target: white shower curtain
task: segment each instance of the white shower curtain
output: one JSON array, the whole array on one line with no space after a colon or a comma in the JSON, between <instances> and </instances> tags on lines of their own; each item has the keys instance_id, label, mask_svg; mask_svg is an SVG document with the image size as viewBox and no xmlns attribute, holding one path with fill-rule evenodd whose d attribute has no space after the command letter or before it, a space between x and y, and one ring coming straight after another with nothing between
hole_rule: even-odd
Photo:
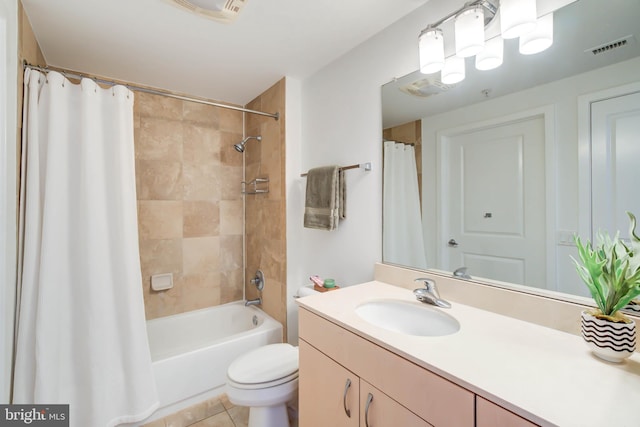
<instances>
[{"instance_id":1,"label":"white shower curtain","mask_svg":"<svg viewBox=\"0 0 640 427\"><path fill-rule=\"evenodd\" d=\"M386 140L384 144L383 228L383 258L386 262L420 268L427 268L426 256L423 237L423 233L415 156L415 150L413 146Z\"/></svg>"},{"instance_id":2,"label":"white shower curtain","mask_svg":"<svg viewBox=\"0 0 640 427\"><path fill-rule=\"evenodd\" d=\"M45 404L70 404L70 426L109 426L142 420L151 414L158 406L145 325L138 246L133 137L133 95L126 87L101 88L90 79L83 79L80 85L73 84L59 73L49 72L47 76L28 68L25 73L25 97L22 170L20 295L14 383L14 403Z\"/></svg>"}]
</instances>

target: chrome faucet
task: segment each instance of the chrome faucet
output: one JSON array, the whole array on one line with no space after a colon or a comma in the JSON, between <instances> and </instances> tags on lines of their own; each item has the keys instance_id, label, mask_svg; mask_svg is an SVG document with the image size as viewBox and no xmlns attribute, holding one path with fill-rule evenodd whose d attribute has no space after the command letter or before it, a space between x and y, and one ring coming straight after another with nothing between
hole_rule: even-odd
<instances>
[{"instance_id":1,"label":"chrome faucet","mask_svg":"<svg viewBox=\"0 0 640 427\"><path fill-rule=\"evenodd\" d=\"M250 300L246 300L245 302L245 306L256 305L261 305L262 303L262 299L263 298L259 297L258 298Z\"/></svg>"},{"instance_id":2,"label":"chrome faucet","mask_svg":"<svg viewBox=\"0 0 640 427\"><path fill-rule=\"evenodd\" d=\"M420 281L424 282L425 287L416 289L413 292L416 297L418 301L425 303L431 304L443 308L451 308L451 304L445 300L441 299L437 290L436 284L434 280L427 278L418 278L413 281Z\"/></svg>"},{"instance_id":3,"label":"chrome faucet","mask_svg":"<svg viewBox=\"0 0 640 427\"><path fill-rule=\"evenodd\" d=\"M453 276L457 278L469 280L467 279L471 279L471 277L467 272L467 267L460 267L453 271Z\"/></svg>"},{"instance_id":4,"label":"chrome faucet","mask_svg":"<svg viewBox=\"0 0 640 427\"><path fill-rule=\"evenodd\" d=\"M263 272L259 269L258 269L255 276L250 279L250 283L256 286L261 295L265 284L265 280ZM246 300L245 306L256 305L262 305L262 298L261 296L257 298L250 300Z\"/></svg>"}]
</instances>

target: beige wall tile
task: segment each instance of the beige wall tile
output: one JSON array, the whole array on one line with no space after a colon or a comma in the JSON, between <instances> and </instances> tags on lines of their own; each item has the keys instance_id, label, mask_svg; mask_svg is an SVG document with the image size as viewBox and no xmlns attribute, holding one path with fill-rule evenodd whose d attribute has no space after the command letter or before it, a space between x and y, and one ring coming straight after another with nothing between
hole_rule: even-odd
<instances>
[{"instance_id":1,"label":"beige wall tile","mask_svg":"<svg viewBox=\"0 0 640 427\"><path fill-rule=\"evenodd\" d=\"M204 104L192 102L183 102L183 116L185 121L193 122L206 125L212 127L219 128L220 123L219 112L220 108Z\"/></svg>"},{"instance_id":2,"label":"beige wall tile","mask_svg":"<svg viewBox=\"0 0 640 427\"><path fill-rule=\"evenodd\" d=\"M171 239L182 238L183 234L183 201L149 200L140 200L138 203L138 212L139 236L141 240L158 239Z\"/></svg>"},{"instance_id":3,"label":"beige wall tile","mask_svg":"<svg viewBox=\"0 0 640 427\"><path fill-rule=\"evenodd\" d=\"M219 121L219 129L222 131L227 131L236 132L243 129L243 113L238 111L227 109L217 108L217 112Z\"/></svg>"},{"instance_id":4,"label":"beige wall tile","mask_svg":"<svg viewBox=\"0 0 640 427\"><path fill-rule=\"evenodd\" d=\"M202 164L185 164L183 172L183 194L184 200L192 200L209 201L220 200L222 197L222 186L227 179L221 166L217 166Z\"/></svg>"},{"instance_id":5,"label":"beige wall tile","mask_svg":"<svg viewBox=\"0 0 640 427\"><path fill-rule=\"evenodd\" d=\"M246 272L253 276L257 268L265 268L273 288L265 295L270 301L264 305L267 311L284 323L285 301L284 274L286 270L284 216L284 117L278 121L265 117L142 93L136 95L134 107L136 154L136 177L139 206L140 250L146 316L152 318L243 299ZM244 160L247 160L247 180L266 175L271 179L269 194L247 196L246 202L253 210L246 220L246 239L255 246L247 250L247 271L243 271L243 199L241 188ZM284 112L284 79L250 103L249 108ZM150 275L174 272L174 289L162 292L150 291ZM264 142L250 141L244 155L235 151L232 146L242 140L246 124L246 135L262 135Z\"/></svg>"},{"instance_id":6,"label":"beige wall tile","mask_svg":"<svg viewBox=\"0 0 640 427\"><path fill-rule=\"evenodd\" d=\"M243 280L243 271L241 267L235 270L221 271L220 296L220 303L223 304L243 299L243 291L244 287Z\"/></svg>"},{"instance_id":7,"label":"beige wall tile","mask_svg":"<svg viewBox=\"0 0 640 427\"><path fill-rule=\"evenodd\" d=\"M233 235L241 235L243 231L243 205L242 200L224 200L220 202L220 236Z\"/></svg>"},{"instance_id":8,"label":"beige wall tile","mask_svg":"<svg viewBox=\"0 0 640 427\"><path fill-rule=\"evenodd\" d=\"M219 305L221 301L220 272L209 273L189 275L183 277L182 288L182 294L181 303L186 310L184 311L194 310Z\"/></svg>"},{"instance_id":9,"label":"beige wall tile","mask_svg":"<svg viewBox=\"0 0 640 427\"><path fill-rule=\"evenodd\" d=\"M221 216L221 202L213 201L184 201L184 224L183 233L184 237L195 237L216 236L220 234Z\"/></svg>"},{"instance_id":10,"label":"beige wall tile","mask_svg":"<svg viewBox=\"0 0 640 427\"><path fill-rule=\"evenodd\" d=\"M161 160L182 161L183 139L184 126L181 121L162 118L140 116L139 138L136 142L136 158L147 160Z\"/></svg>"},{"instance_id":11,"label":"beige wall tile","mask_svg":"<svg viewBox=\"0 0 640 427\"><path fill-rule=\"evenodd\" d=\"M142 92L137 92L135 96L134 110L142 116L162 118L166 118L176 120L181 120L182 118L183 101L165 96L150 94Z\"/></svg>"},{"instance_id":12,"label":"beige wall tile","mask_svg":"<svg viewBox=\"0 0 640 427\"><path fill-rule=\"evenodd\" d=\"M226 178L220 182L220 194L221 200L237 200L241 199L241 183L243 179L242 167L226 166L222 165L221 168L221 174Z\"/></svg>"},{"instance_id":13,"label":"beige wall tile","mask_svg":"<svg viewBox=\"0 0 640 427\"><path fill-rule=\"evenodd\" d=\"M284 117L277 121L266 117L247 115L246 124L247 134L260 133L263 138L261 145L249 146L245 152L246 176L248 180L258 177L269 177L269 194L246 196L246 217L245 224L246 242L246 277L251 277L259 267L264 271L267 284L263 293L263 309L273 317L282 322L286 332L286 248L285 215L284 166L285 152ZM284 115L284 80L281 80L251 102L249 108L272 112L278 111ZM245 286L246 298L255 298L258 292L246 281Z\"/></svg>"},{"instance_id":14,"label":"beige wall tile","mask_svg":"<svg viewBox=\"0 0 640 427\"><path fill-rule=\"evenodd\" d=\"M190 275L214 272L219 270L220 266L220 237L199 237L197 238L187 238L183 239L183 271L185 275Z\"/></svg>"},{"instance_id":15,"label":"beige wall tile","mask_svg":"<svg viewBox=\"0 0 640 427\"><path fill-rule=\"evenodd\" d=\"M242 167L243 163L243 154L235 150L234 145L240 142L243 138L241 133L236 132L220 131L220 153L221 163L225 165Z\"/></svg>"},{"instance_id":16,"label":"beige wall tile","mask_svg":"<svg viewBox=\"0 0 640 427\"><path fill-rule=\"evenodd\" d=\"M164 291L157 292L150 289L150 285L147 281L144 288L145 314L147 319L150 319L167 316L179 312L181 305L182 296L181 287L181 281L179 277L178 278L174 277L174 288Z\"/></svg>"},{"instance_id":17,"label":"beige wall tile","mask_svg":"<svg viewBox=\"0 0 640 427\"><path fill-rule=\"evenodd\" d=\"M184 126L183 153L184 162L192 164L197 163L201 163L209 165L220 165L221 140L219 131L214 128L196 125Z\"/></svg>"},{"instance_id":18,"label":"beige wall tile","mask_svg":"<svg viewBox=\"0 0 640 427\"><path fill-rule=\"evenodd\" d=\"M143 276L143 281L149 280L150 275L168 273L182 274L182 258L183 256L182 239L162 239L160 240L139 240L141 265Z\"/></svg>"},{"instance_id":19,"label":"beige wall tile","mask_svg":"<svg viewBox=\"0 0 640 427\"><path fill-rule=\"evenodd\" d=\"M220 236L220 269L223 271L236 270L242 268L243 240L242 235L237 235L233 236Z\"/></svg>"},{"instance_id":20,"label":"beige wall tile","mask_svg":"<svg viewBox=\"0 0 640 427\"><path fill-rule=\"evenodd\" d=\"M182 171L182 166L181 162L171 161L136 160L136 174L137 196L138 200L182 200L183 196Z\"/></svg>"}]
</instances>

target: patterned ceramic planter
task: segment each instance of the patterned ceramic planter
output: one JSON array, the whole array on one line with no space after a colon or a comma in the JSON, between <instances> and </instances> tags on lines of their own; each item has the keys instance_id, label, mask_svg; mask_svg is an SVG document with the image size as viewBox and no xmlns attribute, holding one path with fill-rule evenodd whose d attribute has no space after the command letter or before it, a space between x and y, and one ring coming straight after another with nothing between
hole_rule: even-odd
<instances>
[{"instance_id":1,"label":"patterned ceramic planter","mask_svg":"<svg viewBox=\"0 0 640 427\"><path fill-rule=\"evenodd\" d=\"M625 323L617 323L597 318L583 310L581 318L581 325L582 335L589 347L595 355L605 360L618 363L632 355L636 347L636 333L635 322Z\"/></svg>"}]
</instances>

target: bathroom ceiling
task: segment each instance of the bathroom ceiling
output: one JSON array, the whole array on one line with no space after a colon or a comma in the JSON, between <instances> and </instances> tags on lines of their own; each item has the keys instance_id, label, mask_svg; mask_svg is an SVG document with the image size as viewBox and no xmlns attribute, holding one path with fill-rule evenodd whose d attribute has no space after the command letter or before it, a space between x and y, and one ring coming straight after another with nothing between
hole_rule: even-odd
<instances>
[{"instance_id":1,"label":"bathroom ceiling","mask_svg":"<svg viewBox=\"0 0 640 427\"><path fill-rule=\"evenodd\" d=\"M224 24L193 14L173 5L167 0L21 0L48 65L242 105L248 102L284 76L304 79L427 1L423 0L354 0L344 1L292 0L249 0L234 23Z\"/></svg>"}]
</instances>

